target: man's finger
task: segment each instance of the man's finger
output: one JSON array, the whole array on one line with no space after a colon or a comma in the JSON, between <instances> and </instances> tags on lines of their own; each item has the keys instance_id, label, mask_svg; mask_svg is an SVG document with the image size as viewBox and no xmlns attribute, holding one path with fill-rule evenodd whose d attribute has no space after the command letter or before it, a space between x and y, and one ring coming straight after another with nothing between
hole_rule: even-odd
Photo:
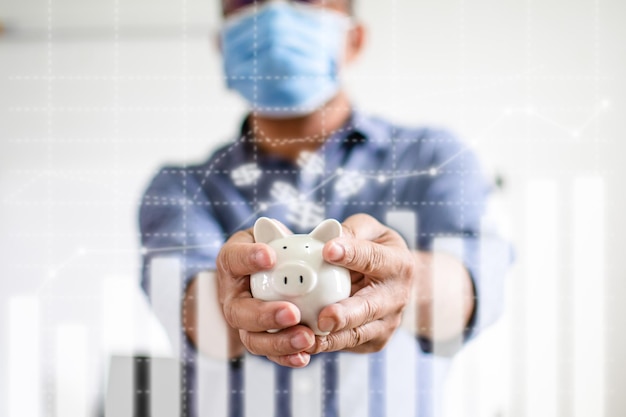
<instances>
[{"instance_id":1,"label":"man's finger","mask_svg":"<svg viewBox=\"0 0 626 417\"><path fill-rule=\"evenodd\" d=\"M309 364L310 360L310 354L304 352L300 352L295 354L282 356L267 356L268 359L282 366L296 368L300 368L304 367Z\"/></svg>"},{"instance_id":2,"label":"man's finger","mask_svg":"<svg viewBox=\"0 0 626 417\"><path fill-rule=\"evenodd\" d=\"M365 240L376 240L387 233L390 229L371 216L366 214L361 213L359 214L353 215L344 220L343 225L346 236Z\"/></svg>"},{"instance_id":3,"label":"man's finger","mask_svg":"<svg viewBox=\"0 0 626 417\"><path fill-rule=\"evenodd\" d=\"M383 320L376 320L361 326L343 330L330 334L321 340L319 344L321 351L328 352L344 350L348 350L358 352L375 352L381 350L385 345L393 329L390 329L388 324Z\"/></svg>"},{"instance_id":4,"label":"man's finger","mask_svg":"<svg viewBox=\"0 0 626 417\"><path fill-rule=\"evenodd\" d=\"M366 287L349 298L325 307L320 313L318 319L318 327L323 331L335 332L343 330L356 328L389 315L399 313L406 303L405 294L392 295L384 286Z\"/></svg>"},{"instance_id":5,"label":"man's finger","mask_svg":"<svg viewBox=\"0 0 626 417\"><path fill-rule=\"evenodd\" d=\"M228 247L224 247L219 253L217 261L217 267L220 273L226 276L237 277L249 275L262 270L270 269L275 264L275 253L268 245L260 243L229 243Z\"/></svg>"},{"instance_id":6,"label":"man's finger","mask_svg":"<svg viewBox=\"0 0 626 417\"><path fill-rule=\"evenodd\" d=\"M264 356L279 356L292 355L310 349L315 342L315 336L309 327L299 325L288 328L278 333L256 332L248 332L241 330L240 333L241 341L251 354Z\"/></svg>"},{"instance_id":7,"label":"man's finger","mask_svg":"<svg viewBox=\"0 0 626 417\"><path fill-rule=\"evenodd\" d=\"M402 275L406 272L405 268L409 267L409 260L404 257L400 256L397 248L383 245L375 242L348 238L337 238L329 242L324 246L323 255L326 260L332 263L363 274L380 278Z\"/></svg>"},{"instance_id":8,"label":"man's finger","mask_svg":"<svg viewBox=\"0 0 626 417\"><path fill-rule=\"evenodd\" d=\"M234 328L252 332L264 332L273 329L284 329L295 325L299 323L301 319L300 310L292 303L280 301L270 302L260 300L248 297L235 298L224 304L224 316L229 325Z\"/></svg>"}]
</instances>

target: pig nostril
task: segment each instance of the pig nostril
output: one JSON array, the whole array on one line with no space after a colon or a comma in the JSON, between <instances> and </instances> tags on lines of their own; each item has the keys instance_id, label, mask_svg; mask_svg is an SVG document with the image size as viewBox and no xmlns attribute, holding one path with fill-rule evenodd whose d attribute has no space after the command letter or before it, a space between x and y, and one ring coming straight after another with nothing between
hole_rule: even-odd
<instances>
[{"instance_id":1,"label":"pig nostril","mask_svg":"<svg viewBox=\"0 0 626 417\"><path fill-rule=\"evenodd\" d=\"M304 276L300 275L300 283L303 283L303 277Z\"/></svg>"},{"instance_id":2,"label":"pig nostril","mask_svg":"<svg viewBox=\"0 0 626 417\"><path fill-rule=\"evenodd\" d=\"M287 285L288 279L286 275L284 278L284 284Z\"/></svg>"}]
</instances>

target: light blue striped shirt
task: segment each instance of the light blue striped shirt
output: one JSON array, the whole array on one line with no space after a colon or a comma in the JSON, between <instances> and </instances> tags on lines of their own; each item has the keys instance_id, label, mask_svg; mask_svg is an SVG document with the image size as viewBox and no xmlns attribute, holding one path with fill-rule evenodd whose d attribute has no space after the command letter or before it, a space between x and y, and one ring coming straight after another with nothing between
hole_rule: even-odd
<instances>
[{"instance_id":1,"label":"light blue striped shirt","mask_svg":"<svg viewBox=\"0 0 626 417\"><path fill-rule=\"evenodd\" d=\"M510 248L485 221L486 206L493 186L483 173L475 154L461 142L444 130L404 128L355 111L344 127L333 133L316 153L306 154L296 163L258 152L255 147L249 125L244 121L239 139L218 150L204 163L198 165L164 167L153 179L143 197L140 212L141 244L149 250L144 257L142 285L146 293L150 293L149 265L155 249L172 248L184 265L183 286L200 271L213 270L220 245L235 231L250 227L259 216L278 218L295 232L308 232L322 218L344 219L355 213L368 213L384 223L392 212L415 217L414 228L402 230L402 225L394 225L412 247L426 251L443 248L459 258L471 274L476 294L476 308L465 334L466 340L479 334L480 330L495 321L503 307L505 271L511 260ZM403 398L414 415L422 417L434 415L449 359L432 355L433 347L429 341L411 336L402 330L382 352L369 355L367 369L368 390L357 395L366 408L341 406L341 379L350 377L345 369L339 370L343 353L319 354L312 361L321 361L321 412L325 417L338 416L340 409L366 410L370 417L381 417L393 410L403 410ZM278 417L292 416L292 370L269 364L276 368L273 383L275 387L274 414ZM233 362L227 383L230 384L229 416L244 416L246 366ZM189 361L186 386L189 414L194 416L196 392L193 385L195 365ZM405 377L414 391L399 399L388 391ZM390 373L391 363L406 354L412 369L401 368Z\"/></svg>"}]
</instances>

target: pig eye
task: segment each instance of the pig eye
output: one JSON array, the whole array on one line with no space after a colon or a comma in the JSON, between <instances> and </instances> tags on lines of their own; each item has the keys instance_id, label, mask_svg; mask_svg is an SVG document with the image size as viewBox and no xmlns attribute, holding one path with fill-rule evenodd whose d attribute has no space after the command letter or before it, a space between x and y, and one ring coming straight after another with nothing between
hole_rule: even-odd
<instances>
[{"instance_id":1,"label":"pig eye","mask_svg":"<svg viewBox=\"0 0 626 417\"><path fill-rule=\"evenodd\" d=\"M300 278L300 283L303 283L303 277L301 274L299 278Z\"/></svg>"},{"instance_id":2,"label":"pig eye","mask_svg":"<svg viewBox=\"0 0 626 417\"><path fill-rule=\"evenodd\" d=\"M288 246L283 246L283 250L284 248L286 251L287 247Z\"/></svg>"}]
</instances>

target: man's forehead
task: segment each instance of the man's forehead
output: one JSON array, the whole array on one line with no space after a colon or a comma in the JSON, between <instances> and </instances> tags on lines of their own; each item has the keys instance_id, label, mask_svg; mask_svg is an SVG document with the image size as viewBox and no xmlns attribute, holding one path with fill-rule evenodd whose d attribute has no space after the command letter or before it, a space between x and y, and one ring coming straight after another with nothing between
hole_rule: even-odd
<instances>
[{"instance_id":1,"label":"man's forehead","mask_svg":"<svg viewBox=\"0 0 626 417\"><path fill-rule=\"evenodd\" d=\"M291 0L292 2L308 4L351 13L353 0ZM224 15L228 15L246 7L263 4L269 0L221 0L222 10Z\"/></svg>"}]
</instances>

